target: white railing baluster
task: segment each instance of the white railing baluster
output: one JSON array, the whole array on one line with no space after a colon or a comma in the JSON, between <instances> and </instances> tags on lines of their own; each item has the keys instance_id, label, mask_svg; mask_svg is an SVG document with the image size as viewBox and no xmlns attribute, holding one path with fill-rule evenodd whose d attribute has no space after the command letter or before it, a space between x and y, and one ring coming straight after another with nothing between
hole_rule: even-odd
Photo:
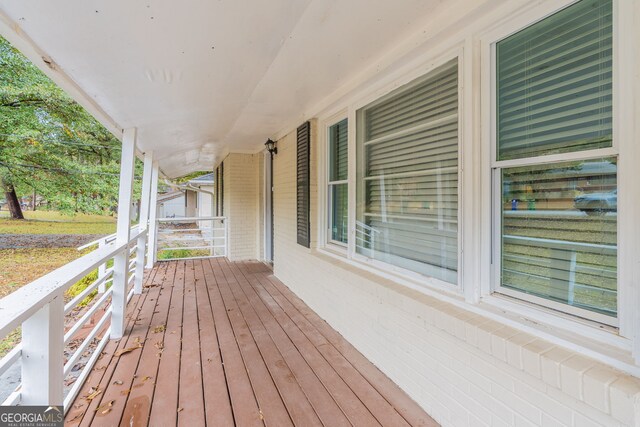
<instances>
[{"instance_id":1,"label":"white railing baluster","mask_svg":"<svg viewBox=\"0 0 640 427\"><path fill-rule=\"evenodd\" d=\"M135 294L141 294L142 290L144 270L145 264L145 252L147 240L147 233L141 233L137 240L136 261L135 268L134 291Z\"/></svg>"},{"instance_id":2,"label":"white railing baluster","mask_svg":"<svg viewBox=\"0 0 640 427\"><path fill-rule=\"evenodd\" d=\"M63 405L63 371L64 329L64 303L62 291L51 301L22 323L22 351L21 404L26 405Z\"/></svg>"},{"instance_id":3,"label":"white railing baluster","mask_svg":"<svg viewBox=\"0 0 640 427\"><path fill-rule=\"evenodd\" d=\"M100 279L106 275L106 262L105 262L98 267L98 279ZM98 293L100 294L104 294L106 290L106 281L104 281L99 285L98 289ZM100 248L104 247L107 243L105 237L105 239L99 241L98 247Z\"/></svg>"},{"instance_id":4,"label":"white railing baluster","mask_svg":"<svg viewBox=\"0 0 640 427\"><path fill-rule=\"evenodd\" d=\"M126 247L114 257L114 267L112 287L112 316L110 334L111 339L120 339L123 335L124 331L126 308L126 304L128 277L129 253L128 247Z\"/></svg>"},{"instance_id":5,"label":"white railing baluster","mask_svg":"<svg viewBox=\"0 0 640 427\"><path fill-rule=\"evenodd\" d=\"M157 235L158 225L156 220L157 218L157 196L159 167L156 161L154 161L152 169L150 198L149 211L149 217L148 228L149 232L147 237L148 241L146 268L153 268L157 258Z\"/></svg>"}]
</instances>

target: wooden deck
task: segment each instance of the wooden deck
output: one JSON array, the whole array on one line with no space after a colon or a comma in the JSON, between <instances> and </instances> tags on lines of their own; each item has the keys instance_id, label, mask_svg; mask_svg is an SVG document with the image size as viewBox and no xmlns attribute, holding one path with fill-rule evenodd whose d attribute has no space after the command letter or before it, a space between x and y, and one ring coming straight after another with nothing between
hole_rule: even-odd
<instances>
[{"instance_id":1,"label":"wooden deck","mask_svg":"<svg viewBox=\"0 0 640 427\"><path fill-rule=\"evenodd\" d=\"M127 333L122 340L109 342L66 418L65 425L98 426L278 426L410 426L433 426L437 425L420 407L273 276L270 268L259 262L234 263L219 259L162 262L148 274L143 294L134 297L129 305Z\"/></svg>"}]
</instances>

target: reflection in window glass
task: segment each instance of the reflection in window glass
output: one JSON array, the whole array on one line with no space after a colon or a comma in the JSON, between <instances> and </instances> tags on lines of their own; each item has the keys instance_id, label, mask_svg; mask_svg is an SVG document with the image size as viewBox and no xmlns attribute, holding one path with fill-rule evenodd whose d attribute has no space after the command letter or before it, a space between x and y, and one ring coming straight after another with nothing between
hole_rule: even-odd
<instances>
[{"instance_id":1,"label":"reflection in window glass","mask_svg":"<svg viewBox=\"0 0 640 427\"><path fill-rule=\"evenodd\" d=\"M457 60L453 60L410 84L359 110L357 116L359 133L357 137L357 200L355 242L356 251L365 256L453 284L457 284L458 250L458 73Z\"/></svg>"},{"instance_id":2,"label":"reflection in window glass","mask_svg":"<svg viewBox=\"0 0 640 427\"><path fill-rule=\"evenodd\" d=\"M615 316L617 309L617 276L616 271L617 243L617 167L615 157L595 160L569 162L502 169L502 255L501 268L502 286L562 303L605 314Z\"/></svg>"},{"instance_id":3,"label":"reflection in window glass","mask_svg":"<svg viewBox=\"0 0 640 427\"><path fill-rule=\"evenodd\" d=\"M332 186L331 193L331 203L332 207L331 212L331 239L340 242L347 243L348 218L347 213L347 199L348 197L347 184L337 184Z\"/></svg>"}]
</instances>

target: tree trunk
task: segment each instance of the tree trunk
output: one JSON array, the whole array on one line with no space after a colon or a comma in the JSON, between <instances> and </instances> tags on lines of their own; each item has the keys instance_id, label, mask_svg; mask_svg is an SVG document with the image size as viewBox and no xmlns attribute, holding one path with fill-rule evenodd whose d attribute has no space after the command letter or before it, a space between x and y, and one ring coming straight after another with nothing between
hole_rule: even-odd
<instances>
[{"instance_id":1,"label":"tree trunk","mask_svg":"<svg viewBox=\"0 0 640 427\"><path fill-rule=\"evenodd\" d=\"M36 211L36 205L37 193L35 188L34 187L33 193L32 206L32 210L35 211Z\"/></svg>"},{"instance_id":2,"label":"tree trunk","mask_svg":"<svg viewBox=\"0 0 640 427\"><path fill-rule=\"evenodd\" d=\"M1 183L9 209L11 218L14 219L25 219L16 193L13 184L2 179Z\"/></svg>"}]
</instances>

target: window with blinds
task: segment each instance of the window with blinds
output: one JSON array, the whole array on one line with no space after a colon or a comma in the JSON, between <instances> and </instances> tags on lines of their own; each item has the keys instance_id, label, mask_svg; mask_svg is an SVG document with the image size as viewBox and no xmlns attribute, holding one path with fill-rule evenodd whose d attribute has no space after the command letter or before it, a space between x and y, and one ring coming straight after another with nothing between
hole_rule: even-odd
<instances>
[{"instance_id":1,"label":"window with blinds","mask_svg":"<svg viewBox=\"0 0 640 427\"><path fill-rule=\"evenodd\" d=\"M496 44L496 131L497 157L493 175L502 194L494 195L500 214L499 291L510 295L613 325L617 310L617 157L600 150L612 147L612 2L605 0L582 0ZM540 156L561 153L561 161L546 163Z\"/></svg>"},{"instance_id":2,"label":"window with blinds","mask_svg":"<svg viewBox=\"0 0 640 427\"><path fill-rule=\"evenodd\" d=\"M328 156L329 172L328 193L329 219L328 223L329 229L329 239L332 241L346 244L348 233L348 152L348 121L345 119L329 127L328 138Z\"/></svg>"},{"instance_id":3,"label":"window with blinds","mask_svg":"<svg viewBox=\"0 0 640 427\"><path fill-rule=\"evenodd\" d=\"M608 147L612 144L612 2L604 0L583 0L497 43L496 47L497 63L497 104L498 160L503 160Z\"/></svg>"},{"instance_id":4,"label":"window with blinds","mask_svg":"<svg viewBox=\"0 0 640 427\"><path fill-rule=\"evenodd\" d=\"M454 60L361 109L357 113L357 201L355 245L357 252L365 256L451 283L457 283L458 245L458 60Z\"/></svg>"}]
</instances>

